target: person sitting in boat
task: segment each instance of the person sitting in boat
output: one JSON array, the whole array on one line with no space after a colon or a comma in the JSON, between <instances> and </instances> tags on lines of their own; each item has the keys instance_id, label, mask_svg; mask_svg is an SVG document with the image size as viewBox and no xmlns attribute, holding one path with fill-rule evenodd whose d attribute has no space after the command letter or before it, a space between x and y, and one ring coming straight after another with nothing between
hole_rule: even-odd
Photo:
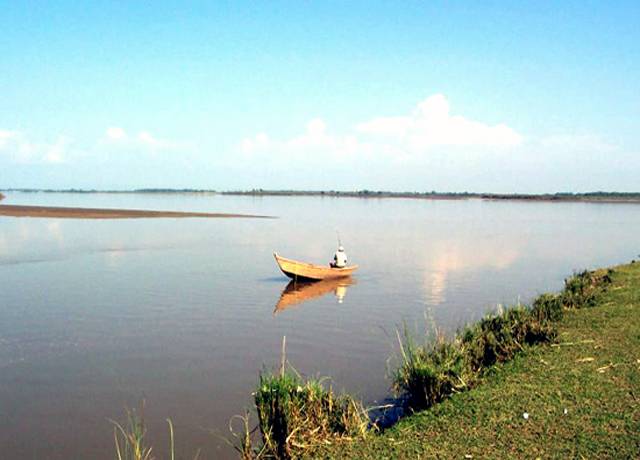
<instances>
[{"instance_id":1,"label":"person sitting in boat","mask_svg":"<svg viewBox=\"0 0 640 460\"><path fill-rule=\"evenodd\" d=\"M344 250L343 246L339 246L338 249L335 254L333 260L329 265L333 268L344 268L347 264L347 256Z\"/></svg>"}]
</instances>

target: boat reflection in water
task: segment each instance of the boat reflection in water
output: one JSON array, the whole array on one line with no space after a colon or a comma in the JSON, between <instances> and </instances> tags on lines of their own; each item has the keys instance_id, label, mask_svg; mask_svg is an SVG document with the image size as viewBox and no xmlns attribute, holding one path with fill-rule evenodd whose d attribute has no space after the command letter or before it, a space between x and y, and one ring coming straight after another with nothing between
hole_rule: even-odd
<instances>
[{"instance_id":1,"label":"boat reflection in water","mask_svg":"<svg viewBox=\"0 0 640 460\"><path fill-rule=\"evenodd\" d=\"M274 315L288 308L333 292L337 299L338 303L342 303L347 291L348 286L355 284L355 280L350 277L304 282L292 280L287 285L283 291L280 298L275 307Z\"/></svg>"}]
</instances>

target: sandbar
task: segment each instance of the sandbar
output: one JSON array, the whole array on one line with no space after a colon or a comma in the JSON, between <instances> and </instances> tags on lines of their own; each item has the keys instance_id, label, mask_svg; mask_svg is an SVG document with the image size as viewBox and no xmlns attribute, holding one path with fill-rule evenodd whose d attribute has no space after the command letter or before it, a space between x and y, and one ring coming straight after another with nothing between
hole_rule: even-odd
<instances>
[{"instance_id":1,"label":"sandbar","mask_svg":"<svg viewBox=\"0 0 640 460\"><path fill-rule=\"evenodd\" d=\"M252 215L245 214L225 213L188 212L170 211L145 210L123 209L93 208L59 207L12 205L0 205L0 216L17 217L54 218L87 219L120 219L143 218L273 218L272 216Z\"/></svg>"}]
</instances>

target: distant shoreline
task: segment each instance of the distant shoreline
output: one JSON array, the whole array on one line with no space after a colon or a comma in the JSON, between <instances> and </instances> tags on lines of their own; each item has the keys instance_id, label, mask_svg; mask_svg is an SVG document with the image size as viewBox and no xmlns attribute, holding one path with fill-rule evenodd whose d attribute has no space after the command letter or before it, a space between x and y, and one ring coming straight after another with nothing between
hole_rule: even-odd
<instances>
[{"instance_id":1,"label":"distant shoreline","mask_svg":"<svg viewBox=\"0 0 640 460\"><path fill-rule=\"evenodd\" d=\"M336 197L372 199L412 199L435 200L461 200L478 199L496 201L527 201L608 203L635 203L640 204L640 193L617 193L599 192L576 194L561 193L551 194L505 194L483 193L449 193L429 192L425 193L411 192L357 191L273 191L260 190L256 191L241 191L219 192L223 195L248 196L286 196L290 197L303 196Z\"/></svg>"},{"instance_id":2,"label":"distant shoreline","mask_svg":"<svg viewBox=\"0 0 640 460\"><path fill-rule=\"evenodd\" d=\"M320 197L378 199L414 199L437 200L460 200L477 199L498 201L567 202L606 203L640 203L640 192L604 192L600 191L581 193L560 192L556 193L534 194L514 193L510 194L469 192L400 192L363 190L351 191L338 191L272 190L257 189L242 191L219 191L208 189L143 189L123 190L49 189L3 189L2 192L41 193L120 194L206 194L236 196L269 197Z\"/></svg>"},{"instance_id":3,"label":"distant shoreline","mask_svg":"<svg viewBox=\"0 0 640 460\"><path fill-rule=\"evenodd\" d=\"M273 218L269 216L224 213L214 213L192 212L140 210L123 209L87 208L61 207L33 206L11 205L0 205L0 216L13 217L54 218L97 219L119 219L142 218Z\"/></svg>"}]
</instances>

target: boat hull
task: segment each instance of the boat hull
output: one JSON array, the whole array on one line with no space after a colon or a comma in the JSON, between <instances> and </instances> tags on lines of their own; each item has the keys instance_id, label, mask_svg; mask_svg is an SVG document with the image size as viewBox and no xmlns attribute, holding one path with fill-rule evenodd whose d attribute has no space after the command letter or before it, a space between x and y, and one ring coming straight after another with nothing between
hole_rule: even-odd
<instances>
[{"instance_id":1,"label":"boat hull","mask_svg":"<svg viewBox=\"0 0 640 460\"><path fill-rule=\"evenodd\" d=\"M334 268L327 266L323 266L301 262L279 256L276 252L274 256L281 271L287 276L295 280L306 281L304 280L313 281L342 278L350 276L358 267L357 265L340 268Z\"/></svg>"}]
</instances>

